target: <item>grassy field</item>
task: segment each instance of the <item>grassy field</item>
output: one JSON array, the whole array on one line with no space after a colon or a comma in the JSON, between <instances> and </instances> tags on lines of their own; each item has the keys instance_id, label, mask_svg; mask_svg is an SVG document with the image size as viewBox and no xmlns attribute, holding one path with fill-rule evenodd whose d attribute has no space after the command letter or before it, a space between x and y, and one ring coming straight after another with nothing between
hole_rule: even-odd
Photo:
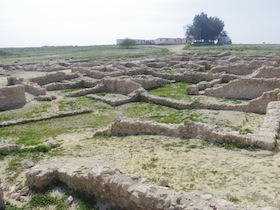
<instances>
[{"instance_id":1,"label":"grassy field","mask_svg":"<svg viewBox=\"0 0 280 210\"><path fill-rule=\"evenodd\" d=\"M117 46L56 46L49 46L51 47L45 46L47 47L27 48L0 48L0 64L4 64L23 63L30 62L53 61L60 61L83 60L91 60L103 58L137 58L150 55L165 55L170 52L166 49L162 48L146 47L137 47L128 49L124 49Z\"/></svg>"},{"instance_id":2,"label":"grassy field","mask_svg":"<svg viewBox=\"0 0 280 210\"><path fill-rule=\"evenodd\" d=\"M258 56L262 55L263 56L280 56L280 44L233 44L231 45L227 45L207 46L193 46L189 45L185 46L184 50L187 52L207 52L216 51L220 52L227 51L231 52L235 55L240 56L251 55Z\"/></svg>"}]
</instances>

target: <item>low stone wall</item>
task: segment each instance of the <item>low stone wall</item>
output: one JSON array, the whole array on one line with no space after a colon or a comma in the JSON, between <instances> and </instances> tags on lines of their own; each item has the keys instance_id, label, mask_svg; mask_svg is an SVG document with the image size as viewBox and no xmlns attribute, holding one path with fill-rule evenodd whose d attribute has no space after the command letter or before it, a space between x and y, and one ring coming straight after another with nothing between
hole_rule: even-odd
<instances>
[{"instance_id":1,"label":"low stone wall","mask_svg":"<svg viewBox=\"0 0 280 210\"><path fill-rule=\"evenodd\" d=\"M154 96L147 93L149 92L144 91L142 92L141 93L140 100L146 102L150 103L159 104L165 106L171 107L176 109L181 110L185 109L193 105L189 102L182 101L178 100L156 96Z\"/></svg>"},{"instance_id":2,"label":"low stone wall","mask_svg":"<svg viewBox=\"0 0 280 210\"><path fill-rule=\"evenodd\" d=\"M280 129L280 101L276 101L269 103L267 107L266 115L260 129L259 136L259 138L262 138L267 140L268 141L276 141L276 139Z\"/></svg>"},{"instance_id":3,"label":"low stone wall","mask_svg":"<svg viewBox=\"0 0 280 210\"><path fill-rule=\"evenodd\" d=\"M258 78L280 78L280 67L276 68L275 68L268 66L264 66L260 68L255 72L254 73L253 77Z\"/></svg>"},{"instance_id":4,"label":"low stone wall","mask_svg":"<svg viewBox=\"0 0 280 210\"><path fill-rule=\"evenodd\" d=\"M37 96L42 95L46 95L46 89L42 87L36 83L34 83L19 77L9 77L7 78L8 84L8 86L15 85L17 84L24 85L25 91L33 95Z\"/></svg>"},{"instance_id":5,"label":"low stone wall","mask_svg":"<svg viewBox=\"0 0 280 210\"><path fill-rule=\"evenodd\" d=\"M50 83L57 82L64 80L74 79L75 78L79 77L79 74L67 74L63 72L56 72L54 73L50 73L43 76L38 77L29 79L30 82L38 83L37 84L42 86Z\"/></svg>"},{"instance_id":6,"label":"low stone wall","mask_svg":"<svg viewBox=\"0 0 280 210\"><path fill-rule=\"evenodd\" d=\"M249 135L241 135L236 131L230 131L214 126L202 123L194 122L187 120L183 124L177 125L173 125L157 123L148 121L142 121L125 119L121 119L115 121L112 125L105 129L96 132L96 135L156 135L160 135L180 137L189 138L197 138L208 141L213 142L232 142L238 146L245 147L255 147L267 150L274 150L276 147L276 139L269 138L262 138L262 136Z\"/></svg>"},{"instance_id":7,"label":"low stone wall","mask_svg":"<svg viewBox=\"0 0 280 210\"><path fill-rule=\"evenodd\" d=\"M21 84L25 85L23 86L25 87L25 91L35 96L46 95L46 89L42 87L36 83L30 82L25 82Z\"/></svg>"},{"instance_id":8,"label":"low stone wall","mask_svg":"<svg viewBox=\"0 0 280 210\"><path fill-rule=\"evenodd\" d=\"M231 74L242 75L248 75L254 73L252 72L256 70L259 68L263 65L263 62L259 61L252 61L249 63L240 63L228 65L222 65L213 67L211 70L212 73L219 73L223 72Z\"/></svg>"},{"instance_id":9,"label":"low stone wall","mask_svg":"<svg viewBox=\"0 0 280 210\"><path fill-rule=\"evenodd\" d=\"M222 77L221 74L206 73L196 72L192 72L186 71L185 73L181 74L175 74L169 75L171 74L165 74L161 73L151 70L147 70L147 74L151 75L155 77L164 78L162 79L172 80L178 82L197 83L203 81L210 81L216 79L218 79Z\"/></svg>"},{"instance_id":10,"label":"low stone wall","mask_svg":"<svg viewBox=\"0 0 280 210\"><path fill-rule=\"evenodd\" d=\"M108 92L115 93L128 94L133 92L137 90L138 89L142 88L141 85L128 79L111 78L107 78L102 80L102 84L104 84L107 93Z\"/></svg>"},{"instance_id":11,"label":"low stone wall","mask_svg":"<svg viewBox=\"0 0 280 210\"><path fill-rule=\"evenodd\" d=\"M13 76L9 77L7 77L7 85L9 86L21 84L24 82L24 79L19 77Z\"/></svg>"},{"instance_id":12,"label":"low stone wall","mask_svg":"<svg viewBox=\"0 0 280 210\"><path fill-rule=\"evenodd\" d=\"M198 95L200 90L205 90L206 88L210 88L218 84L221 84L223 80L221 79L223 78L218 78L220 79L216 79L208 82L204 81L198 83L198 84L191 86L187 87L186 92L187 94L194 95Z\"/></svg>"},{"instance_id":13,"label":"low stone wall","mask_svg":"<svg viewBox=\"0 0 280 210\"><path fill-rule=\"evenodd\" d=\"M90 94L94 94L102 92L105 92L106 90L105 86L103 84L100 84L96 85L97 86L91 88L87 88L80 90L68 93L68 94L65 95L68 97L77 97L84 96Z\"/></svg>"},{"instance_id":14,"label":"low stone wall","mask_svg":"<svg viewBox=\"0 0 280 210\"><path fill-rule=\"evenodd\" d=\"M266 113L267 106L270 102L275 101L280 101L280 90L278 87L277 89L270 91L265 92L259 97L248 102L248 105L243 107L245 108L242 110L246 112L251 112L263 114Z\"/></svg>"},{"instance_id":15,"label":"low stone wall","mask_svg":"<svg viewBox=\"0 0 280 210\"><path fill-rule=\"evenodd\" d=\"M92 110L86 109L84 110L78 110L74 111L62 112L55 114L45 116L36 118L22 119L15 120L2 122L0 124L0 128L2 127L6 127L21 124L25 124L27 123L40 121L47 120L55 118L58 118L72 116L89 113L93 111Z\"/></svg>"},{"instance_id":16,"label":"low stone wall","mask_svg":"<svg viewBox=\"0 0 280 210\"><path fill-rule=\"evenodd\" d=\"M122 99L109 99L105 97L100 96L92 94L93 95L88 95L87 97L99 100L106 103L111 105L112 106L119 106L125 104L139 101L140 95L139 91L135 91L135 92L128 94L130 95L125 96L124 95Z\"/></svg>"},{"instance_id":17,"label":"low stone wall","mask_svg":"<svg viewBox=\"0 0 280 210\"><path fill-rule=\"evenodd\" d=\"M165 85L171 82L173 82L172 81L156 77L154 77L150 75L134 75L129 77L127 76L119 77L119 79L123 79L127 80L140 84L144 89L149 90L147 89L157 88Z\"/></svg>"},{"instance_id":18,"label":"low stone wall","mask_svg":"<svg viewBox=\"0 0 280 210\"><path fill-rule=\"evenodd\" d=\"M84 81L76 81L78 82L67 83L63 82L51 83L44 86L48 92L49 91L60 90L69 89L81 87L84 87L83 82Z\"/></svg>"},{"instance_id":19,"label":"low stone wall","mask_svg":"<svg viewBox=\"0 0 280 210\"><path fill-rule=\"evenodd\" d=\"M242 99L254 99L262 95L264 92L273 90L280 87L280 79L239 79L231 81L230 82L224 85L214 88L205 89L205 95L215 97L225 98Z\"/></svg>"},{"instance_id":20,"label":"low stone wall","mask_svg":"<svg viewBox=\"0 0 280 210\"><path fill-rule=\"evenodd\" d=\"M110 78L110 77L102 79L102 80L95 83L98 84L94 87L81 90L70 93L66 95L70 97L75 97L102 92L113 93L118 93L122 94L127 95L134 92L138 90L143 90L143 89L142 85L147 88L158 87L165 84L169 82L169 81L158 78L151 78L147 80L145 79L150 77L149 76L142 78L141 76L137 77L130 77L124 76L126 77L114 78Z\"/></svg>"},{"instance_id":21,"label":"low stone wall","mask_svg":"<svg viewBox=\"0 0 280 210\"><path fill-rule=\"evenodd\" d=\"M5 110L19 108L25 105L26 104L25 89L23 85L12 85L14 86L9 86L1 88L0 89L0 110Z\"/></svg>"},{"instance_id":22,"label":"low stone wall","mask_svg":"<svg viewBox=\"0 0 280 210\"><path fill-rule=\"evenodd\" d=\"M118 170L112 170L108 167L96 166L92 166L88 169L81 169L81 168L62 166L64 167L54 167L50 168L48 165L35 165L26 175L27 183L30 186L41 189L57 181L64 183L69 188L85 194L89 196L93 196L105 202L113 203L121 209L146 210L172 210L195 209L243 210L248 209L257 210L257 209L261 210L263 208L254 208L247 206L236 205L228 201L222 199L218 199L209 194L202 194L187 192L176 192L167 187L161 187L148 182L147 180L136 175L126 175ZM269 208L270 210L274 210L273 208Z\"/></svg>"}]
</instances>

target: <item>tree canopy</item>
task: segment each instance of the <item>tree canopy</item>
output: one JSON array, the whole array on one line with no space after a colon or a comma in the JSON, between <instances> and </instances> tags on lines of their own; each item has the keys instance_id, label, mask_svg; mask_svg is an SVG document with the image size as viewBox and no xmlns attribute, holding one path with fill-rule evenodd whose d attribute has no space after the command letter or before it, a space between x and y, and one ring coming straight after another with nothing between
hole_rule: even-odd
<instances>
[{"instance_id":1,"label":"tree canopy","mask_svg":"<svg viewBox=\"0 0 280 210\"><path fill-rule=\"evenodd\" d=\"M136 45L136 41L132 39L127 38L125 39L120 43L120 47L126 48L127 49L131 46L135 46Z\"/></svg>"},{"instance_id":2,"label":"tree canopy","mask_svg":"<svg viewBox=\"0 0 280 210\"><path fill-rule=\"evenodd\" d=\"M191 38L195 40L200 40L207 43L208 42L214 42L220 35L223 31L224 26L224 22L217 17L208 17L207 14L206 14L202 12L201 14L195 16L193 20L193 24L191 25L187 25L185 29L186 29L186 32L185 32L187 39Z\"/></svg>"}]
</instances>

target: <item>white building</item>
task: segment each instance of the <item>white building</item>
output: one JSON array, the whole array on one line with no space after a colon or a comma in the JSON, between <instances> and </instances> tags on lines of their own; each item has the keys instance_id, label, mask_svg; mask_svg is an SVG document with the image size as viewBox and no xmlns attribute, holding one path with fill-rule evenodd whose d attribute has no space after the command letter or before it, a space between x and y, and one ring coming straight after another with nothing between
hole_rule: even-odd
<instances>
[{"instance_id":1,"label":"white building","mask_svg":"<svg viewBox=\"0 0 280 210\"><path fill-rule=\"evenodd\" d=\"M135 39L133 40L135 40L137 45L153 45L157 44L155 45L168 44L186 44L186 38L157 38L159 39L151 40ZM124 39L117 39L117 45L120 45Z\"/></svg>"}]
</instances>

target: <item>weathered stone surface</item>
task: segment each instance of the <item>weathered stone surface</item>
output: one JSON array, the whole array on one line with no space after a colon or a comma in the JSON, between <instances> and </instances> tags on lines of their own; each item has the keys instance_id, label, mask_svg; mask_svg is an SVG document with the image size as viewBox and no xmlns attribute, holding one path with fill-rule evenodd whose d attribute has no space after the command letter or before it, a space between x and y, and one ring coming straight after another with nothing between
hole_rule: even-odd
<instances>
[{"instance_id":1,"label":"weathered stone surface","mask_svg":"<svg viewBox=\"0 0 280 210\"><path fill-rule=\"evenodd\" d=\"M70 196L66 199L65 203L68 207L69 206L73 203L74 199L72 196Z\"/></svg>"},{"instance_id":2,"label":"weathered stone surface","mask_svg":"<svg viewBox=\"0 0 280 210\"><path fill-rule=\"evenodd\" d=\"M0 151L15 151L20 149L21 147L17 145L8 144L2 143L0 143Z\"/></svg>"},{"instance_id":3,"label":"weathered stone surface","mask_svg":"<svg viewBox=\"0 0 280 210\"><path fill-rule=\"evenodd\" d=\"M35 100L40 101L51 101L56 99L56 96L52 95L38 95L40 96L36 96L35 99Z\"/></svg>"},{"instance_id":4,"label":"weathered stone surface","mask_svg":"<svg viewBox=\"0 0 280 210\"><path fill-rule=\"evenodd\" d=\"M159 185L161 186L168 187L169 186L169 182L168 178L164 177L160 177L159 181Z\"/></svg>"},{"instance_id":5,"label":"weathered stone surface","mask_svg":"<svg viewBox=\"0 0 280 210\"><path fill-rule=\"evenodd\" d=\"M78 169L74 167L55 168L50 168L45 165L34 166L26 175L28 185L39 188L43 188L55 181L60 181L72 189L86 194L89 196L95 196L100 199L107 202L113 203L117 206L124 209L147 210L165 209L169 210L174 209L187 209L191 207L191 209L208 209L208 207L214 203L216 208L223 210L231 209L236 210L254 209L257 210L262 208L252 208L247 206L235 205L228 201L214 198L210 195L203 195L199 196L194 193L181 192L179 193L165 187L161 187L142 180L141 178L134 179L130 176L123 175L119 170L112 170L106 167L99 166L95 166L89 169ZM68 205L70 205L72 199L69 199Z\"/></svg>"},{"instance_id":6,"label":"weathered stone surface","mask_svg":"<svg viewBox=\"0 0 280 210\"><path fill-rule=\"evenodd\" d=\"M74 111L62 112L59 113L46 116L35 118L21 119L12 121L8 121L0 123L0 127L5 127L19 124L23 124L33 122L45 120L55 118L65 117L69 116L73 116L81 114L89 113L93 111L92 110L86 109L82 110L78 110Z\"/></svg>"},{"instance_id":7,"label":"weathered stone surface","mask_svg":"<svg viewBox=\"0 0 280 210\"><path fill-rule=\"evenodd\" d=\"M278 112L273 112L274 117L273 125L271 129L269 130L270 134L273 138L264 138L264 134L266 131L260 132L260 135L241 135L236 132L223 129L216 126L209 125L204 123L194 122L187 120L183 124L175 125L170 125L152 122L150 121L143 121L128 119L118 119L111 125L105 129L100 130L96 132L96 135L137 135L141 134L150 135L160 135L180 137L191 138L197 138L208 141L213 142L220 142L220 143L229 141L239 146L249 146L256 147L267 150L274 150L276 147L276 136L278 132L279 128L280 118ZM276 109L280 107L279 102L273 103L269 106L271 110L276 110L271 107L277 107ZM272 119L269 114L267 121L271 121ZM262 127L266 127L267 122Z\"/></svg>"},{"instance_id":8,"label":"weathered stone surface","mask_svg":"<svg viewBox=\"0 0 280 210\"><path fill-rule=\"evenodd\" d=\"M25 105L26 103L25 91L24 86L20 85L14 85L12 86L11 86L0 88L0 110L5 110L19 108Z\"/></svg>"},{"instance_id":9,"label":"weathered stone surface","mask_svg":"<svg viewBox=\"0 0 280 210\"><path fill-rule=\"evenodd\" d=\"M273 90L280 87L280 79L255 79L249 78L251 79L240 79L234 80L230 82L227 84L214 88L210 88L205 90L205 95L215 97L225 98L242 99L254 99L262 95L264 92Z\"/></svg>"},{"instance_id":10,"label":"weathered stone surface","mask_svg":"<svg viewBox=\"0 0 280 210\"><path fill-rule=\"evenodd\" d=\"M255 70L262 66L263 64L262 62L258 61L252 61L248 63L237 63L228 65L224 65L216 66L211 69L211 72L215 73L224 72L231 74L242 75L246 75L250 74Z\"/></svg>"},{"instance_id":11,"label":"weathered stone surface","mask_svg":"<svg viewBox=\"0 0 280 210\"><path fill-rule=\"evenodd\" d=\"M44 85L49 84L47 83L60 82L58 81L73 79L79 77L79 74L67 74L63 72L57 72L53 73L49 73L43 76L38 77L29 79L30 82L36 83L41 86Z\"/></svg>"},{"instance_id":12,"label":"weathered stone surface","mask_svg":"<svg viewBox=\"0 0 280 210\"><path fill-rule=\"evenodd\" d=\"M46 142L46 145L50 147L51 148L56 148L60 146L62 146L60 145L62 144L57 141L53 139L49 140Z\"/></svg>"}]
</instances>

